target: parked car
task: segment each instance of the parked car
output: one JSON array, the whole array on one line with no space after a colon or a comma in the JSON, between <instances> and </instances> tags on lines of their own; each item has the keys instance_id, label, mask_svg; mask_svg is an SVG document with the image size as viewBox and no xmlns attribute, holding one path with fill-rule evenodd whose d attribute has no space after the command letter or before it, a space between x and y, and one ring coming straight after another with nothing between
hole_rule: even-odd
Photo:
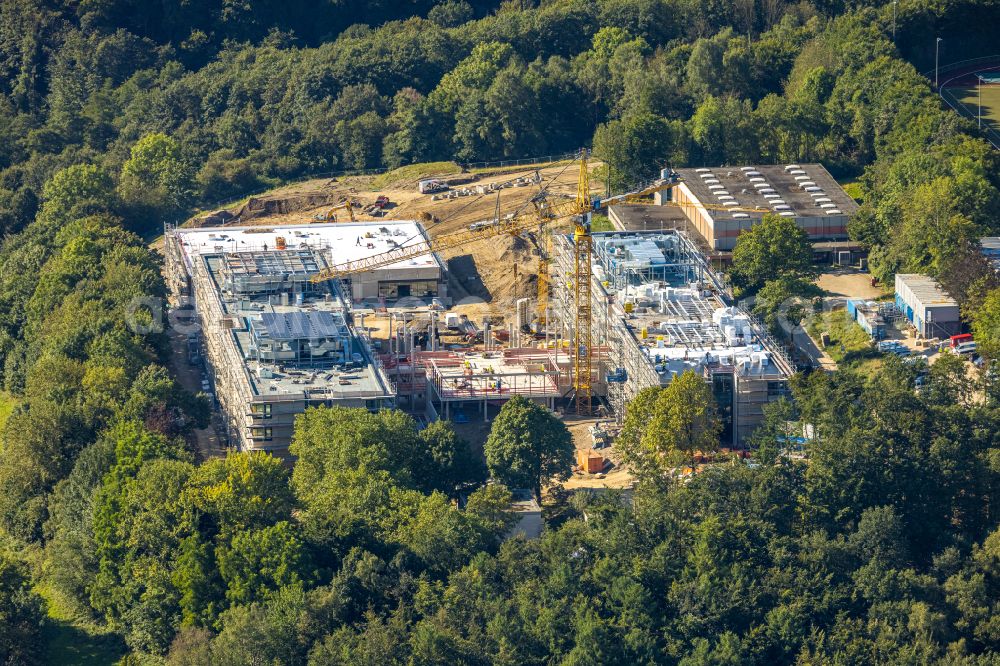
<instances>
[{"instance_id":1,"label":"parked car","mask_svg":"<svg viewBox=\"0 0 1000 666\"><path fill-rule=\"evenodd\" d=\"M911 354L911 350L900 342L895 340L884 340L878 342L877 345L878 351L885 353L889 353L901 356L908 356Z\"/></svg>"},{"instance_id":2,"label":"parked car","mask_svg":"<svg viewBox=\"0 0 1000 666\"><path fill-rule=\"evenodd\" d=\"M954 353L964 356L974 354L977 350L977 343L974 341L968 341L966 342L962 342L953 348Z\"/></svg>"}]
</instances>

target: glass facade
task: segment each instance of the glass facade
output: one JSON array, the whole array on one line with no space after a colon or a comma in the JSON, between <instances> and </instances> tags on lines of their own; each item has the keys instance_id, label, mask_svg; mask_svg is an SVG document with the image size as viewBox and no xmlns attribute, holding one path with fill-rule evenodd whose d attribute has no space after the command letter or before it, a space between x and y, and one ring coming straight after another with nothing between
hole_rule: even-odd
<instances>
[{"instance_id":1,"label":"glass facade","mask_svg":"<svg viewBox=\"0 0 1000 666\"><path fill-rule=\"evenodd\" d=\"M414 281L405 281L395 282L389 281L379 282L378 290L380 298L391 299L414 297L420 298L425 297L433 297L437 296L438 290L438 282L433 280L418 280Z\"/></svg>"}]
</instances>

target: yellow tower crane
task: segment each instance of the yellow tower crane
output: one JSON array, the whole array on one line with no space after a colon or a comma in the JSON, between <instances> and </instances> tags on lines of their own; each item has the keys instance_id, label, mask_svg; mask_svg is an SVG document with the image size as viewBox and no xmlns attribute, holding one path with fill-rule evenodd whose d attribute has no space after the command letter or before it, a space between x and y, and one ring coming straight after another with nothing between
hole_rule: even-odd
<instances>
[{"instance_id":1,"label":"yellow tower crane","mask_svg":"<svg viewBox=\"0 0 1000 666\"><path fill-rule=\"evenodd\" d=\"M590 192L590 183L587 159L587 150L582 150L576 202L578 212L573 216L574 228L574 289L575 321L573 353L573 372L576 412L580 415L590 415L592 407L592 384L593 370L592 347L592 280L593 272L592 261L593 243L591 233L591 212L593 208Z\"/></svg>"},{"instance_id":2,"label":"yellow tower crane","mask_svg":"<svg viewBox=\"0 0 1000 666\"><path fill-rule=\"evenodd\" d=\"M539 333L547 323L547 317L550 279L549 270L549 263L551 259L552 247L552 238L551 229L547 226L541 226L539 230L538 248L539 252L539 258L537 270L537 319Z\"/></svg>"}]
</instances>

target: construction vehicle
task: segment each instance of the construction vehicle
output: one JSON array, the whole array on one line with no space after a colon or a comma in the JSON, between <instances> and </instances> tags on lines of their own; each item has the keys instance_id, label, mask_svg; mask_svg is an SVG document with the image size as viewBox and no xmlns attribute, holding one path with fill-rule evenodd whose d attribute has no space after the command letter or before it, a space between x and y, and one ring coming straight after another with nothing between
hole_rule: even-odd
<instances>
[{"instance_id":1,"label":"construction vehicle","mask_svg":"<svg viewBox=\"0 0 1000 666\"><path fill-rule=\"evenodd\" d=\"M344 208L347 212L350 222L355 222L356 220L354 212L354 208L360 205L359 201L347 198L331 208L325 213L318 214L316 217L317 220L331 222L336 222L338 218L335 212Z\"/></svg>"},{"instance_id":2,"label":"construction vehicle","mask_svg":"<svg viewBox=\"0 0 1000 666\"><path fill-rule=\"evenodd\" d=\"M374 203L364 208L365 213L372 216L379 216L384 213L386 208L390 203L388 196L380 195Z\"/></svg>"},{"instance_id":3,"label":"construction vehicle","mask_svg":"<svg viewBox=\"0 0 1000 666\"><path fill-rule=\"evenodd\" d=\"M310 279L314 282L341 279L426 255L505 235L519 235L567 221L572 223L575 254L573 284L576 313L573 345L570 351L572 359L574 396L577 413L590 415L592 404L592 333L591 291L593 275L592 258L591 213L612 204L631 203L676 186L681 180L670 171L646 186L624 194L603 198L591 196L586 151L581 151L580 165L576 198L555 202L546 188L530 199L531 210L496 217L483 224L476 224L464 230L427 240L419 239L361 259L335 264L319 272ZM769 212L762 208L718 208L729 211ZM547 288L544 298L548 298Z\"/></svg>"},{"instance_id":4,"label":"construction vehicle","mask_svg":"<svg viewBox=\"0 0 1000 666\"><path fill-rule=\"evenodd\" d=\"M448 190L449 189L447 184L437 179L425 179L418 182L418 191L422 194L431 194Z\"/></svg>"}]
</instances>

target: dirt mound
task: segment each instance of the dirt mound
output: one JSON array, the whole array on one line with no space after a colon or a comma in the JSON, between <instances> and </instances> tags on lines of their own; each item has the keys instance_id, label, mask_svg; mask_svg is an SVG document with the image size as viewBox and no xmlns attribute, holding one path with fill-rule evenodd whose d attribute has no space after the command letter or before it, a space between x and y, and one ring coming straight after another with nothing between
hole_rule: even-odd
<instances>
[{"instance_id":1,"label":"dirt mound","mask_svg":"<svg viewBox=\"0 0 1000 666\"><path fill-rule=\"evenodd\" d=\"M472 245L466 248L458 248L444 253L451 276L462 292L452 294L459 299L468 296L479 298L490 302L501 311L509 311L517 299L534 297L536 291L538 253L529 241L521 237L503 236Z\"/></svg>"},{"instance_id":2,"label":"dirt mound","mask_svg":"<svg viewBox=\"0 0 1000 666\"><path fill-rule=\"evenodd\" d=\"M241 221L245 221L261 217L267 217L275 215L284 215L308 210L322 206L333 205L339 202L339 197L334 193L313 192L280 197L251 197L239 210L236 214L236 218Z\"/></svg>"},{"instance_id":3,"label":"dirt mound","mask_svg":"<svg viewBox=\"0 0 1000 666\"><path fill-rule=\"evenodd\" d=\"M192 225L200 227L210 227L221 226L233 220L236 216L229 210L222 209L195 219Z\"/></svg>"},{"instance_id":4,"label":"dirt mound","mask_svg":"<svg viewBox=\"0 0 1000 666\"><path fill-rule=\"evenodd\" d=\"M437 178L441 179L463 173L462 168L453 161L422 163L403 166L375 177L372 181L372 187L377 189L396 188L414 188L419 180L427 178Z\"/></svg>"},{"instance_id":5,"label":"dirt mound","mask_svg":"<svg viewBox=\"0 0 1000 666\"><path fill-rule=\"evenodd\" d=\"M537 191L537 187L504 187L484 195L469 195L443 201L417 192L415 181L430 174L458 186L457 180L468 180L483 184L506 182L518 176L532 177L537 169L531 166L492 175L480 173L462 173L459 167L451 162L408 166L378 177L356 177L332 180L318 179L292 184L251 199L231 212L237 216L231 220L214 219L212 223L262 225L301 224L315 221L317 214L325 213L347 196L362 202L354 211L357 221L374 220L362 209L381 195L390 199L384 215L373 219L420 220L432 238L467 230L471 224L494 218L498 203L502 214L528 211L528 201ZM480 308L483 312L510 315L515 299L532 298L537 294L537 252L534 239L535 231L530 231L523 237L500 236L439 252L449 268L450 293L457 300L468 298L485 301ZM576 195L576 169L560 164L537 168L545 184L558 199ZM599 183L591 181L595 191L600 189ZM342 222L346 217L338 212Z\"/></svg>"}]
</instances>

